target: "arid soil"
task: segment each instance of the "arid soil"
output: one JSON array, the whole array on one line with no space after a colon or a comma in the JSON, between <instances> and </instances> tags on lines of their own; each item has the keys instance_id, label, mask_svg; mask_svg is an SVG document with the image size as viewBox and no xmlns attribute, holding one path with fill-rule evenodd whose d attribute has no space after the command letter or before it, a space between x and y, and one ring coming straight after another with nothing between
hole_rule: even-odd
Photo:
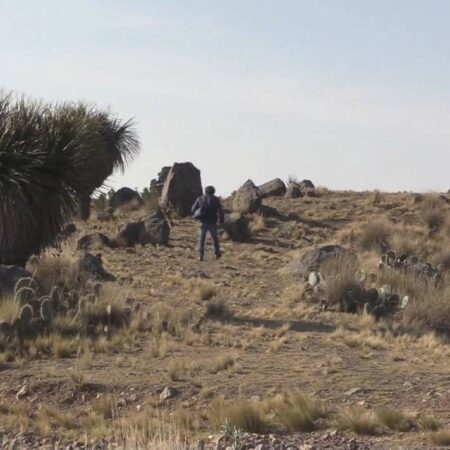
<instances>
[{"instance_id":1,"label":"arid soil","mask_svg":"<svg viewBox=\"0 0 450 450\"><path fill-rule=\"evenodd\" d=\"M389 405L415 417L419 414L434 416L444 427L450 427L450 345L432 333L419 335L382 333L383 325L367 317L326 310L302 297L305 281L289 271L289 264L298 254L320 245L345 242L345 237L358 223L385 217L395 224L422 226L419 208L412 194L382 194L381 201L373 201L374 193L333 192L323 191L319 196L296 199L270 199L264 202L278 210L279 218L254 219L252 242L240 243L223 240L223 257L216 262L210 247L204 262L198 262L196 249L197 225L194 220L173 218L170 247L139 246L127 249L101 249L105 268L118 278L111 286L123 293L124 300L146 320L153 320L158 310L171 324L160 322L160 332L144 329L103 348L96 347L81 365L80 353L64 358L26 358L4 365L0 373L0 394L2 399L27 408L28 422L24 425L7 415L0 416L0 447L4 448L64 446L72 441L81 444L97 442L100 448L114 441L114 433L108 432L108 419L86 432L82 421L102 398L111 399L114 419L121 423L148 409L162 414L178 425L187 425L193 448L201 440L213 449L223 432L213 429L208 419L208 411L215 399L263 401L280 393L298 389L318 400L334 413L343 407L357 407L370 412ZM434 448L427 432L416 427L401 433L382 426L374 436L358 435L351 431L337 431L332 419L321 422L313 432L290 432L273 428L255 436L242 437L241 448L349 448ZM146 214L145 210L118 213L111 223L97 222L94 218L86 224L77 223L78 233L65 245L64 252L72 253L77 239L88 232L99 231L112 236L118 226ZM52 423L50 429L40 435L34 424L43 405L48 405L72 417L77 425L65 427L60 423ZM375 251L359 251L360 264L376 269L378 257ZM161 394L167 386L173 388L173 397L163 400ZM220 311L208 317L204 314L212 303Z\"/></svg>"}]
</instances>

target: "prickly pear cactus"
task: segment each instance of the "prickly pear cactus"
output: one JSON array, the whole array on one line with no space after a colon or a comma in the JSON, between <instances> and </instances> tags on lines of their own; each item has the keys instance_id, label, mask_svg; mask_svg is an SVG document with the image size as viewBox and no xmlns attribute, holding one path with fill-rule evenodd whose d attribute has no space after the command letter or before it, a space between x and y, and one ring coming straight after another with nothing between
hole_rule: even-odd
<instances>
[{"instance_id":1,"label":"prickly pear cactus","mask_svg":"<svg viewBox=\"0 0 450 450\"><path fill-rule=\"evenodd\" d=\"M44 322L49 323L51 322L53 314L53 311L52 311L50 298L45 298L41 301L40 306L40 317Z\"/></svg>"},{"instance_id":2,"label":"prickly pear cactus","mask_svg":"<svg viewBox=\"0 0 450 450\"><path fill-rule=\"evenodd\" d=\"M36 292L33 288L24 286L17 290L15 294L15 302L21 305L31 302L35 300L36 300Z\"/></svg>"},{"instance_id":3,"label":"prickly pear cactus","mask_svg":"<svg viewBox=\"0 0 450 450\"><path fill-rule=\"evenodd\" d=\"M32 320L33 316L33 311L32 307L29 304L25 304L20 310L19 315L19 319L24 323L28 323Z\"/></svg>"},{"instance_id":4,"label":"prickly pear cactus","mask_svg":"<svg viewBox=\"0 0 450 450\"><path fill-rule=\"evenodd\" d=\"M58 288L55 286L54 286L51 291L49 295L51 306L54 311L57 310L58 307L61 301L61 300Z\"/></svg>"},{"instance_id":5,"label":"prickly pear cactus","mask_svg":"<svg viewBox=\"0 0 450 450\"><path fill-rule=\"evenodd\" d=\"M15 295L22 288L29 288L34 290L35 292L38 291L38 287L37 283L33 278L29 277L23 277L25 278L20 278L16 283L14 291Z\"/></svg>"}]
</instances>

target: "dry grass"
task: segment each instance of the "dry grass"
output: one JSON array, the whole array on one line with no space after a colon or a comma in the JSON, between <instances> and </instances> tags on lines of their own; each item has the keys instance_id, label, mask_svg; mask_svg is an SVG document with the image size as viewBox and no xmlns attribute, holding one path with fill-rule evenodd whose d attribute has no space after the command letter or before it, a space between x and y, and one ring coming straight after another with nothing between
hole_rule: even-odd
<instances>
[{"instance_id":1,"label":"dry grass","mask_svg":"<svg viewBox=\"0 0 450 450\"><path fill-rule=\"evenodd\" d=\"M250 223L250 231L253 235L260 232L266 230L267 226L266 220L263 216L258 214L254 214Z\"/></svg>"},{"instance_id":2,"label":"dry grass","mask_svg":"<svg viewBox=\"0 0 450 450\"><path fill-rule=\"evenodd\" d=\"M312 431L315 427L315 422L317 419L326 417L328 413L325 408L312 398L299 391L285 393L281 396L276 397L272 403L276 416L276 421L280 423L282 426L291 431Z\"/></svg>"},{"instance_id":3,"label":"dry grass","mask_svg":"<svg viewBox=\"0 0 450 450\"><path fill-rule=\"evenodd\" d=\"M394 408L390 407L386 407L377 409L376 414L380 423L395 431L403 432L411 430L414 425L414 422L412 418L404 413Z\"/></svg>"},{"instance_id":4,"label":"dry grass","mask_svg":"<svg viewBox=\"0 0 450 450\"><path fill-rule=\"evenodd\" d=\"M252 433L260 433L264 431L268 425L268 421L262 410L261 405L244 400L237 401L227 404L222 396L213 401L208 414L208 420L213 429L218 430L226 423L240 430Z\"/></svg>"},{"instance_id":5,"label":"dry grass","mask_svg":"<svg viewBox=\"0 0 450 450\"><path fill-rule=\"evenodd\" d=\"M442 428L442 425L435 417L426 415L419 415L416 419L416 423L419 429L423 431L428 431L435 432Z\"/></svg>"},{"instance_id":6,"label":"dry grass","mask_svg":"<svg viewBox=\"0 0 450 450\"><path fill-rule=\"evenodd\" d=\"M448 430L444 430L437 432L435 432L430 434L430 438L433 443L433 444L441 446L450 446L450 429L446 429Z\"/></svg>"},{"instance_id":7,"label":"dry grass","mask_svg":"<svg viewBox=\"0 0 450 450\"><path fill-rule=\"evenodd\" d=\"M424 328L431 329L444 334L450 332L450 284L443 289L439 289L433 286L424 286L421 291L415 293L415 298L409 302L403 313L403 322L406 324L416 326L419 328Z\"/></svg>"},{"instance_id":8,"label":"dry grass","mask_svg":"<svg viewBox=\"0 0 450 450\"><path fill-rule=\"evenodd\" d=\"M347 409L341 409L335 417L336 427L340 430L349 430L361 435L377 435L377 428L379 424L375 416L372 412L356 408L349 408Z\"/></svg>"},{"instance_id":9,"label":"dry grass","mask_svg":"<svg viewBox=\"0 0 450 450\"><path fill-rule=\"evenodd\" d=\"M379 218L368 221L361 226L356 242L359 248L365 251L374 250L378 250L385 245L388 244L392 233L392 226L391 222L384 218Z\"/></svg>"},{"instance_id":10,"label":"dry grass","mask_svg":"<svg viewBox=\"0 0 450 450\"><path fill-rule=\"evenodd\" d=\"M18 316L20 308L20 304L14 300L14 297L8 296L9 297L0 298L0 321L5 321L12 322Z\"/></svg>"},{"instance_id":11,"label":"dry grass","mask_svg":"<svg viewBox=\"0 0 450 450\"><path fill-rule=\"evenodd\" d=\"M231 354L226 354L216 358L214 362L213 361L212 373L218 373L225 370L229 370L233 368L236 362L236 356Z\"/></svg>"},{"instance_id":12,"label":"dry grass","mask_svg":"<svg viewBox=\"0 0 450 450\"><path fill-rule=\"evenodd\" d=\"M108 420L113 418L114 412L113 406L114 406L113 402L111 398L106 396L104 396L94 401L94 402L92 407L94 412L100 416L104 419Z\"/></svg>"}]
</instances>

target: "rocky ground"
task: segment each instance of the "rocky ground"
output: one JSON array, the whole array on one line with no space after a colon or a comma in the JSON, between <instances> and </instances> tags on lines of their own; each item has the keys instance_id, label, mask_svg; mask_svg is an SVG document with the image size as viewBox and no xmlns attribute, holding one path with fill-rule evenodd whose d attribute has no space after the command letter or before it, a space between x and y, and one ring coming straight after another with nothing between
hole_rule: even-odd
<instances>
[{"instance_id":1,"label":"rocky ground","mask_svg":"<svg viewBox=\"0 0 450 450\"><path fill-rule=\"evenodd\" d=\"M277 209L279 218L254 219L252 241L245 243L223 241L223 257L216 262L210 248L204 263L197 260L196 245L197 226L194 220L173 218L169 247L141 246L101 250L104 267L118 279L110 285L121 293L129 306L154 318L156 310L169 321L159 334L145 329L101 349L93 348L87 362L80 364L80 354L64 358L25 358L2 365L0 381L1 399L27 408L27 414L0 414L0 448L106 448L121 444L110 432L104 432L110 419L121 425L148 410L166 415L168 420L188 428L192 448L233 448L223 430L213 431L209 425L208 412L212 402L221 395L227 400L246 399L257 403L281 392L299 389L317 399L332 411L354 406L367 411L390 405L415 417L420 413L434 416L444 426L450 426L450 346L432 334L396 336L374 332L374 322L356 315L321 310L320 306L303 300L304 280L289 271L289 265L299 252L325 244L342 243L356 224L384 216L395 224L422 225L418 207L411 194L383 194L382 201L373 201L373 193L334 192L322 191L319 196L294 199L268 199L266 204ZM332 421L324 421L314 432L304 433L268 429L264 434L242 434L234 448L251 449L335 449L434 448L427 431L415 428L408 432L397 432L381 427L374 436L358 435L350 431L337 431ZM95 218L86 224L77 224L78 232L66 245L64 252L74 252L76 239L89 232L100 231L112 237L118 225L146 215L144 210L119 213L110 222L98 222ZM53 417L48 428L43 425L39 434L34 423L42 406L49 406L73 418L73 425ZM87 433L83 426L98 401L105 398L112 402L112 418L106 415ZM361 252L358 256L370 267L377 266L376 252ZM210 304L219 305L219 314L202 319Z\"/></svg>"}]
</instances>

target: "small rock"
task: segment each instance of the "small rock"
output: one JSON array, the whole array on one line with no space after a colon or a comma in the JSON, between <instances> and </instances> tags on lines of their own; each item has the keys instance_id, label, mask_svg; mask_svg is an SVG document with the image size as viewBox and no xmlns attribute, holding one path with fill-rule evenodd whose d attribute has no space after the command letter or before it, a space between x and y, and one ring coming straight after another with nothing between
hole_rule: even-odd
<instances>
[{"instance_id":1,"label":"small rock","mask_svg":"<svg viewBox=\"0 0 450 450\"><path fill-rule=\"evenodd\" d=\"M22 398L23 398L28 395L29 391L27 386L25 384L17 393L16 395L16 399L19 400Z\"/></svg>"},{"instance_id":2,"label":"small rock","mask_svg":"<svg viewBox=\"0 0 450 450\"><path fill-rule=\"evenodd\" d=\"M175 388L168 386L161 392L160 397L160 401L165 401L169 399L174 398L178 393L178 392Z\"/></svg>"},{"instance_id":3,"label":"small rock","mask_svg":"<svg viewBox=\"0 0 450 450\"><path fill-rule=\"evenodd\" d=\"M363 391L363 389L359 387L355 387L345 392L345 395L350 396L359 393Z\"/></svg>"},{"instance_id":4,"label":"small rock","mask_svg":"<svg viewBox=\"0 0 450 450\"><path fill-rule=\"evenodd\" d=\"M125 407L127 404L126 400L124 399L126 398L121 398L117 401L116 405L120 408L121 407Z\"/></svg>"}]
</instances>

